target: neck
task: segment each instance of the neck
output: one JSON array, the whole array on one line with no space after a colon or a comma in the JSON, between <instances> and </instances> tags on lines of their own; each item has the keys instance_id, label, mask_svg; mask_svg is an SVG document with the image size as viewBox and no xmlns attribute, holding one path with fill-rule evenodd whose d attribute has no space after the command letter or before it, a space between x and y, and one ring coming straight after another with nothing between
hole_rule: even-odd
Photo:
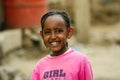
<instances>
[{"instance_id":1,"label":"neck","mask_svg":"<svg viewBox=\"0 0 120 80\"><path fill-rule=\"evenodd\" d=\"M66 47L63 47L60 51L54 52L53 52L49 55L54 56L58 56L65 53L68 49L68 47L64 46Z\"/></svg>"}]
</instances>

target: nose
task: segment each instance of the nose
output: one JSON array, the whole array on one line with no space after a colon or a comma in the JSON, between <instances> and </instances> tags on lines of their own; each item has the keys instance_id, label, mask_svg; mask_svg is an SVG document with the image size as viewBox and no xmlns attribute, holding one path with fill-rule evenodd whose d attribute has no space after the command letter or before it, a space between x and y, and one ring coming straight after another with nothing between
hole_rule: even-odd
<instances>
[{"instance_id":1,"label":"nose","mask_svg":"<svg viewBox=\"0 0 120 80\"><path fill-rule=\"evenodd\" d=\"M56 38L56 34L53 32L52 31L51 38L51 39L55 39Z\"/></svg>"}]
</instances>

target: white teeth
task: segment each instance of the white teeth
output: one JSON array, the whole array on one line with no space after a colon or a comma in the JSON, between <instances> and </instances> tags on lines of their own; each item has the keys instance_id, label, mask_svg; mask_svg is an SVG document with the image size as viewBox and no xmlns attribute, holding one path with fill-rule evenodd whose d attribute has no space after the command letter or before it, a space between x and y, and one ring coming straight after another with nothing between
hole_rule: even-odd
<instances>
[{"instance_id":1,"label":"white teeth","mask_svg":"<svg viewBox=\"0 0 120 80\"><path fill-rule=\"evenodd\" d=\"M55 46L59 43L57 42L52 42L51 44L54 46Z\"/></svg>"}]
</instances>

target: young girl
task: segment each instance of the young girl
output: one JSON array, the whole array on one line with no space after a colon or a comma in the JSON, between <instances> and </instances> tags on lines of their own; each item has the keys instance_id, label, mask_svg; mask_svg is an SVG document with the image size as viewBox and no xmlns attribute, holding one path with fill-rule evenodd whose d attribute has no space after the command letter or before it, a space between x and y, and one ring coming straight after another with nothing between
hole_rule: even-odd
<instances>
[{"instance_id":1,"label":"young girl","mask_svg":"<svg viewBox=\"0 0 120 80\"><path fill-rule=\"evenodd\" d=\"M67 39L70 39L73 33L73 29L70 24L70 20L68 15L64 12L63 11L53 10L54 11L50 11L44 15L43 16L41 19L41 24L42 30L40 32L41 35L45 45L51 52L48 53L50 54L40 60L36 65L33 71L31 78L31 80L93 80L93 76L91 67L90 63L84 54L83 54L72 49L68 47Z\"/></svg>"}]
</instances>

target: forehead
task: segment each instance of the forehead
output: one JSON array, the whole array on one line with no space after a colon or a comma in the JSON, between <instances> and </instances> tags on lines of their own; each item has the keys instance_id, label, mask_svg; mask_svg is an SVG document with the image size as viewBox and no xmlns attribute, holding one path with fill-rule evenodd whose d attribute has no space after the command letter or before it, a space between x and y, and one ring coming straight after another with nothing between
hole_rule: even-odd
<instances>
[{"instance_id":1,"label":"forehead","mask_svg":"<svg viewBox=\"0 0 120 80\"><path fill-rule=\"evenodd\" d=\"M64 24L65 26L65 21L61 15L57 14L55 15L54 15L47 17L47 18L44 24L45 25L58 24Z\"/></svg>"},{"instance_id":2,"label":"forehead","mask_svg":"<svg viewBox=\"0 0 120 80\"><path fill-rule=\"evenodd\" d=\"M53 19L58 20L56 19L64 20L62 16L58 14L53 15L49 16L48 16L46 20L50 20L48 19L55 20Z\"/></svg>"}]
</instances>

